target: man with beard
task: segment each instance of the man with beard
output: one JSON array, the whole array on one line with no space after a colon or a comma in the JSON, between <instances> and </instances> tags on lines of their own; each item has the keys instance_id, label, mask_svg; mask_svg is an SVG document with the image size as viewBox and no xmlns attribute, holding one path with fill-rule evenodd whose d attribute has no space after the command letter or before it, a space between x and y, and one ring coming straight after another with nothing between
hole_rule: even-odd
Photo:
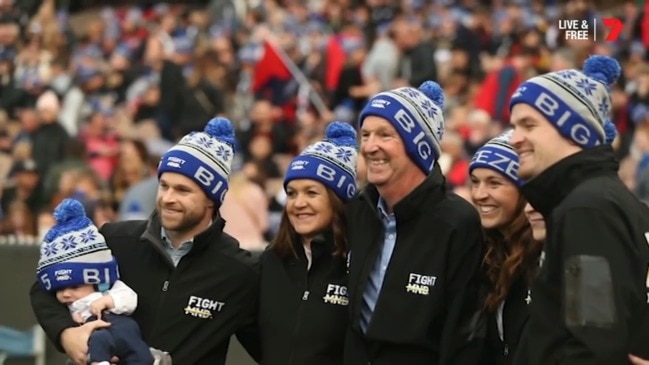
<instances>
[{"instance_id":1,"label":"man with beard","mask_svg":"<svg viewBox=\"0 0 649 365\"><path fill-rule=\"evenodd\" d=\"M248 253L240 248L236 240L222 231L226 222L219 216L218 211L228 187L228 181L233 155L234 131L228 119L216 118L210 121L203 132L193 132L184 137L162 157L158 170L159 185L156 200L156 210L148 220L104 224L101 231L119 264L121 279L138 294L138 306L132 317L138 323L145 341L152 347L168 352L176 364L224 364L230 337L235 333L254 358L258 357L247 330L254 328L258 287L258 269ZM87 342L91 332L109 326L109 323L98 320L79 326L72 320L66 307L58 302L55 297L35 284L31 291L32 306L39 323L59 350L65 351L75 364L86 364ZM97 277L100 273L84 272L86 276Z\"/></svg>"}]
</instances>

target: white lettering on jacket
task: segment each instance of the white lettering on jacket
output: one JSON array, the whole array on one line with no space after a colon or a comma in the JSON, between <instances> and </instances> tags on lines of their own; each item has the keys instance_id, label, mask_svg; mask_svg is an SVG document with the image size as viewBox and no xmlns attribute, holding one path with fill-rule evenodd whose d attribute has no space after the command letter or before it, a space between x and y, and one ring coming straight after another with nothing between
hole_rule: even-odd
<instances>
[{"instance_id":1,"label":"white lettering on jacket","mask_svg":"<svg viewBox=\"0 0 649 365\"><path fill-rule=\"evenodd\" d=\"M214 314L221 311L226 303L218 301L202 298L193 295L189 297L187 305L184 309L185 314L200 318L206 319L213 318Z\"/></svg>"}]
</instances>

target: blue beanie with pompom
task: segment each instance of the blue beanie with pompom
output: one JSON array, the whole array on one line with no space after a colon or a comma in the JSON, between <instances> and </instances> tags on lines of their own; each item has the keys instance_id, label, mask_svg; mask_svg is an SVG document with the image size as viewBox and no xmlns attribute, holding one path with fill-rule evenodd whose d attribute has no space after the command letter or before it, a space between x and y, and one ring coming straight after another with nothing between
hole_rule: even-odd
<instances>
[{"instance_id":1,"label":"blue beanie with pompom","mask_svg":"<svg viewBox=\"0 0 649 365\"><path fill-rule=\"evenodd\" d=\"M335 121L327 125L324 139L306 147L302 153L293 159L288 168L284 180L284 188L286 189L290 181L298 179L306 179L318 181L334 192L344 202L355 196L356 190L357 138L356 132L352 126L346 123Z\"/></svg>"},{"instance_id":2,"label":"blue beanie with pompom","mask_svg":"<svg viewBox=\"0 0 649 365\"><path fill-rule=\"evenodd\" d=\"M614 125L610 124L611 97L610 86L617 81L621 73L621 68L619 64L614 58L598 55L589 57L585 62L582 71L572 69L549 73L534 77L521 84L512 97L510 103L510 109L520 103L526 104L532 107L542 114L559 132L563 137L572 141L583 148L587 148L610 143L616 134Z\"/></svg>"},{"instance_id":3,"label":"blue beanie with pompom","mask_svg":"<svg viewBox=\"0 0 649 365\"><path fill-rule=\"evenodd\" d=\"M208 198L220 206L228 189L228 180L234 155L235 137L235 131L230 121L226 118L218 117L209 121L202 132L192 132L186 135L174 146L167 151L162 157L158 169L158 179L165 172L178 173L191 179L204 191Z\"/></svg>"},{"instance_id":4,"label":"blue beanie with pompom","mask_svg":"<svg viewBox=\"0 0 649 365\"><path fill-rule=\"evenodd\" d=\"M78 201L73 199L64 199L55 209L53 213L56 223L46 234L42 243L37 269L37 280L45 290L53 292L70 287L82 285L97 285L100 291L108 290L119 278L118 265L106 243L104 236L87 216L82 204Z\"/></svg>"},{"instance_id":5,"label":"blue beanie with pompom","mask_svg":"<svg viewBox=\"0 0 649 365\"><path fill-rule=\"evenodd\" d=\"M360 114L359 123L361 127L367 117L372 116L380 117L391 123L403 141L406 151L411 160L427 175L432 171L435 164L441 154L441 147L440 143L445 130L445 124L443 112L445 99L443 91L439 85L432 81L426 81L417 88L404 87L379 93L370 99Z\"/></svg>"}]
</instances>

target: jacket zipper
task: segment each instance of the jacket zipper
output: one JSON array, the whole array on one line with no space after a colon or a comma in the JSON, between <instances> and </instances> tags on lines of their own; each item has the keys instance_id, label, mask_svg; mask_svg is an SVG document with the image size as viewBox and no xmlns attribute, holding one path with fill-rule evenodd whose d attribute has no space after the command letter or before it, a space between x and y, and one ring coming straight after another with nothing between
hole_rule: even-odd
<instances>
[{"instance_id":1,"label":"jacket zipper","mask_svg":"<svg viewBox=\"0 0 649 365\"><path fill-rule=\"evenodd\" d=\"M305 273L304 281L305 285L303 294L302 295L299 307L292 338L294 344L298 336L301 325L301 321L305 307L309 298L310 293L308 283L309 285L308 274L308 268ZM292 350L289 357L288 365L293 364L295 350ZM295 349L295 345L291 348Z\"/></svg>"},{"instance_id":2,"label":"jacket zipper","mask_svg":"<svg viewBox=\"0 0 649 365\"><path fill-rule=\"evenodd\" d=\"M161 290L162 293L159 299L155 317L156 317L151 334L152 338L157 335L159 325L157 324L161 323L160 317L162 316L162 310L173 274L177 269L172 260L163 248L163 244L158 236L149 232L148 229L144 232L143 237L147 240L149 244L153 246L154 250L158 252L166 263L170 266L171 270L167 275L163 283ZM180 265L181 261L177 264Z\"/></svg>"},{"instance_id":3,"label":"jacket zipper","mask_svg":"<svg viewBox=\"0 0 649 365\"><path fill-rule=\"evenodd\" d=\"M165 302L167 291L168 293L170 282L170 278L173 274L169 274L163 283L161 290L162 294L160 296L157 307L156 312L154 324L151 334L151 338L156 338L158 330L158 324L161 323L161 319L163 306Z\"/></svg>"},{"instance_id":4,"label":"jacket zipper","mask_svg":"<svg viewBox=\"0 0 649 365\"><path fill-rule=\"evenodd\" d=\"M156 316L154 328L152 332L152 336L157 336L158 329L159 325L157 325L164 322L160 319L163 315L163 308L167 294L169 290L170 283L172 280L175 273L185 257L184 257L179 261L178 266L173 266L173 262L172 265L171 272L168 273L165 279L161 288L162 293L160 296L156 312ZM169 259L170 263L172 261Z\"/></svg>"}]
</instances>

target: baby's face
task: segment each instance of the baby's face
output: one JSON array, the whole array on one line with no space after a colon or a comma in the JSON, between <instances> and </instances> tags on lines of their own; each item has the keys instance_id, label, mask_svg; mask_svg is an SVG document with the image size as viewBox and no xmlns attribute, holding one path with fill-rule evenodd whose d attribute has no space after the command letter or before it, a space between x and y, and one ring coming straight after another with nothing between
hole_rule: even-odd
<instances>
[{"instance_id":1,"label":"baby's face","mask_svg":"<svg viewBox=\"0 0 649 365\"><path fill-rule=\"evenodd\" d=\"M75 301L82 298L95 292L94 286L90 284L83 284L85 285L74 286L63 289L57 291L56 296L59 301L64 304L69 305Z\"/></svg>"}]
</instances>

